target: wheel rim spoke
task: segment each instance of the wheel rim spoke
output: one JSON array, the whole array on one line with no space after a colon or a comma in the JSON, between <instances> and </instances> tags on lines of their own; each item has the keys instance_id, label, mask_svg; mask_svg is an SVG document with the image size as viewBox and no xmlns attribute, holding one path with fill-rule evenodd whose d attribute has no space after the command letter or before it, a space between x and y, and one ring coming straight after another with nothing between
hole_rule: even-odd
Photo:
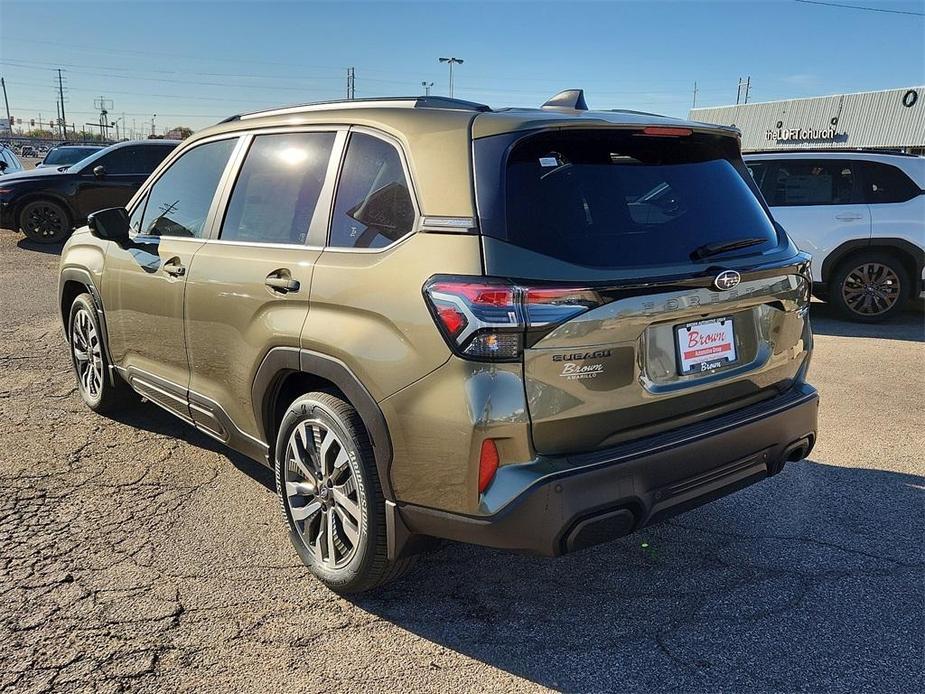
<instances>
[{"instance_id":1,"label":"wheel rim spoke","mask_svg":"<svg viewBox=\"0 0 925 694\"><path fill-rule=\"evenodd\" d=\"M333 568L336 562L336 546L334 543L335 534L334 519L334 514L329 510L325 515L325 525L326 529L325 536L325 542L327 549L327 554L323 561L329 568Z\"/></svg>"},{"instance_id":2,"label":"wheel rim spoke","mask_svg":"<svg viewBox=\"0 0 925 694\"><path fill-rule=\"evenodd\" d=\"M336 505L340 509L348 513L350 517L356 521L360 520L360 509L359 504L348 496L347 485L332 486L332 491Z\"/></svg>"},{"instance_id":3,"label":"wheel rim spoke","mask_svg":"<svg viewBox=\"0 0 925 694\"><path fill-rule=\"evenodd\" d=\"M359 538L359 527L347 514L341 507L335 507L336 513L340 521L341 527L346 535L352 546L356 546Z\"/></svg>"},{"instance_id":4,"label":"wheel rim spoke","mask_svg":"<svg viewBox=\"0 0 925 694\"><path fill-rule=\"evenodd\" d=\"M297 507L291 509L293 519L297 521L305 521L310 519L321 510L322 506L320 502L312 501L303 506Z\"/></svg>"}]
</instances>

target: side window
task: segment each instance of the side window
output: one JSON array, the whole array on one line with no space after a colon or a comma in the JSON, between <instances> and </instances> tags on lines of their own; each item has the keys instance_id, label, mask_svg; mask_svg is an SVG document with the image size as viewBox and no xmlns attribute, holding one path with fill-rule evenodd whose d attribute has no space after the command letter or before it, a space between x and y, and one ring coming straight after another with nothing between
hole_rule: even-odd
<instances>
[{"instance_id":1,"label":"side window","mask_svg":"<svg viewBox=\"0 0 925 694\"><path fill-rule=\"evenodd\" d=\"M97 160L92 164L91 169L101 164L105 169L107 174L124 174L135 173L138 169L136 162L139 152L137 147L123 147L113 151Z\"/></svg>"},{"instance_id":2,"label":"side window","mask_svg":"<svg viewBox=\"0 0 925 694\"><path fill-rule=\"evenodd\" d=\"M164 236L203 237L203 228L219 181L232 151L237 142L237 137L212 142L197 146L185 153L170 166L150 189L141 224L141 233L145 235Z\"/></svg>"},{"instance_id":3,"label":"side window","mask_svg":"<svg viewBox=\"0 0 925 694\"><path fill-rule=\"evenodd\" d=\"M227 240L273 243L304 244L324 181L335 137L334 133L318 133L260 135L255 138L249 150L230 199L219 238Z\"/></svg>"},{"instance_id":4,"label":"side window","mask_svg":"<svg viewBox=\"0 0 925 694\"><path fill-rule=\"evenodd\" d=\"M131 173L145 174L148 175L172 152L174 148L165 146L144 146L139 148L134 163L134 169Z\"/></svg>"},{"instance_id":5,"label":"side window","mask_svg":"<svg viewBox=\"0 0 925 694\"><path fill-rule=\"evenodd\" d=\"M117 175L122 174L150 174L171 151L170 147L157 145L147 146L124 147L117 149L94 162L93 167L100 165L104 166L107 174Z\"/></svg>"},{"instance_id":6,"label":"side window","mask_svg":"<svg viewBox=\"0 0 925 694\"><path fill-rule=\"evenodd\" d=\"M765 187L771 194L771 205L784 206L829 205L840 205L862 202L856 199L853 170L850 162L846 160L800 160L782 159L778 163L773 184Z\"/></svg>"},{"instance_id":7,"label":"side window","mask_svg":"<svg viewBox=\"0 0 925 694\"><path fill-rule=\"evenodd\" d=\"M380 248L400 239L412 230L414 219L414 209L408 184L398 152L392 145L378 138L362 133L353 133L350 138L337 189L328 246L342 248Z\"/></svg>"},{"instance_id":8,"label":"side window","mask_svg":"<svg viewBox=\"0 0 925 694\"><path fill-rule=\"evenodd\" d=\"M862 162L864 182L864 191L865 201L871 203L891 203L904 202L911 199L920 193L918 187L906 174L896 167L890 165L874 162Z\"/></svg>"}]
</instances>

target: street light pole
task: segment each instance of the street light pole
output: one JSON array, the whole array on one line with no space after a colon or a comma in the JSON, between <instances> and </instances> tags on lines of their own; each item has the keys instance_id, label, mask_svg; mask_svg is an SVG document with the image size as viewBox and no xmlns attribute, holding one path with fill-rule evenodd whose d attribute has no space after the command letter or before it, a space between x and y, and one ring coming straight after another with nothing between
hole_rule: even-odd
<instances>
[{"instance_id":1,"label":"street light pole","mask_svg":"<svg viewBox=\"0 0 925 694\"><path fill-rule=\"evenodd\" d=\"M421 84L424 89L425 96L430 96L430 91L433 86L434 83L432 82L429 83L425 81L422 81Z\"/></svg>"},{"instance_id":2,"label":"street light pole","mask_svg":"<svg viewBox=\"0 0 925 694\"><path fill-rule=\"evenodd\" d=\"M465 60L455 57L439 57L439 62L448 64L449 68L449 97L453 99L454 93L453 68L454 64L462 64Z\"/></svg>"}]
</instances>

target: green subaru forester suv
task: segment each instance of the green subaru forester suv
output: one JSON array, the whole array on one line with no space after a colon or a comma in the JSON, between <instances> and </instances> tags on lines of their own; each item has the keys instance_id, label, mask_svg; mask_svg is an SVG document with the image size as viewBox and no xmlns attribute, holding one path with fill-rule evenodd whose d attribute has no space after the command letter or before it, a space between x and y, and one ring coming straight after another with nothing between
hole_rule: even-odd
<instances>
[{"instance_id":1,"label":"green subaru forester suv","mask_svg":"<svg viewBox=\"0 0 925 694\"><path fill-rule=\"evenodd\" d=\"M238 451L273 468L283 513L295 549L314 574L335 592L365 591L402 574L434 537L553 556L616 538L779 472L786 462L804 459L815 442L818 396L805 380L811 352L809 260L775 223L741 159L737 130L632 111L588 111L580 90L569 90L536 109L502 109L453 99L420 97L315 104L235 116L188 139L163 162L124 209L101 210L66 243L60 264L60 307L81 396L97 412L111 412L142 396Z\"/></svg>"}]
</instances>

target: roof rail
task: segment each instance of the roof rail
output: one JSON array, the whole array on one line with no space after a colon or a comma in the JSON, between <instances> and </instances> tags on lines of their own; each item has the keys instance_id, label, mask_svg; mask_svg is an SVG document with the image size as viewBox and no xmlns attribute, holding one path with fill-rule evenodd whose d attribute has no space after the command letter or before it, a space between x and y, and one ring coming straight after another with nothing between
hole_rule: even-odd
<instances>
[{"instance_id":1,"label":"roof rail","mask_svg":"<svg viewBox=\"0 0 925 694\"><path fill-rule=\"evenodd\" d=\"M460 110L483 112L491 111L490 107L484 104L454 98L435 96L410 96L406 97L389 97L333 100L307 103L234 115L219 122L225 123L237 120L293 113L317 111L347 108L374 108L379 107L424 108Z\"/></svg>"}]
</instances>

